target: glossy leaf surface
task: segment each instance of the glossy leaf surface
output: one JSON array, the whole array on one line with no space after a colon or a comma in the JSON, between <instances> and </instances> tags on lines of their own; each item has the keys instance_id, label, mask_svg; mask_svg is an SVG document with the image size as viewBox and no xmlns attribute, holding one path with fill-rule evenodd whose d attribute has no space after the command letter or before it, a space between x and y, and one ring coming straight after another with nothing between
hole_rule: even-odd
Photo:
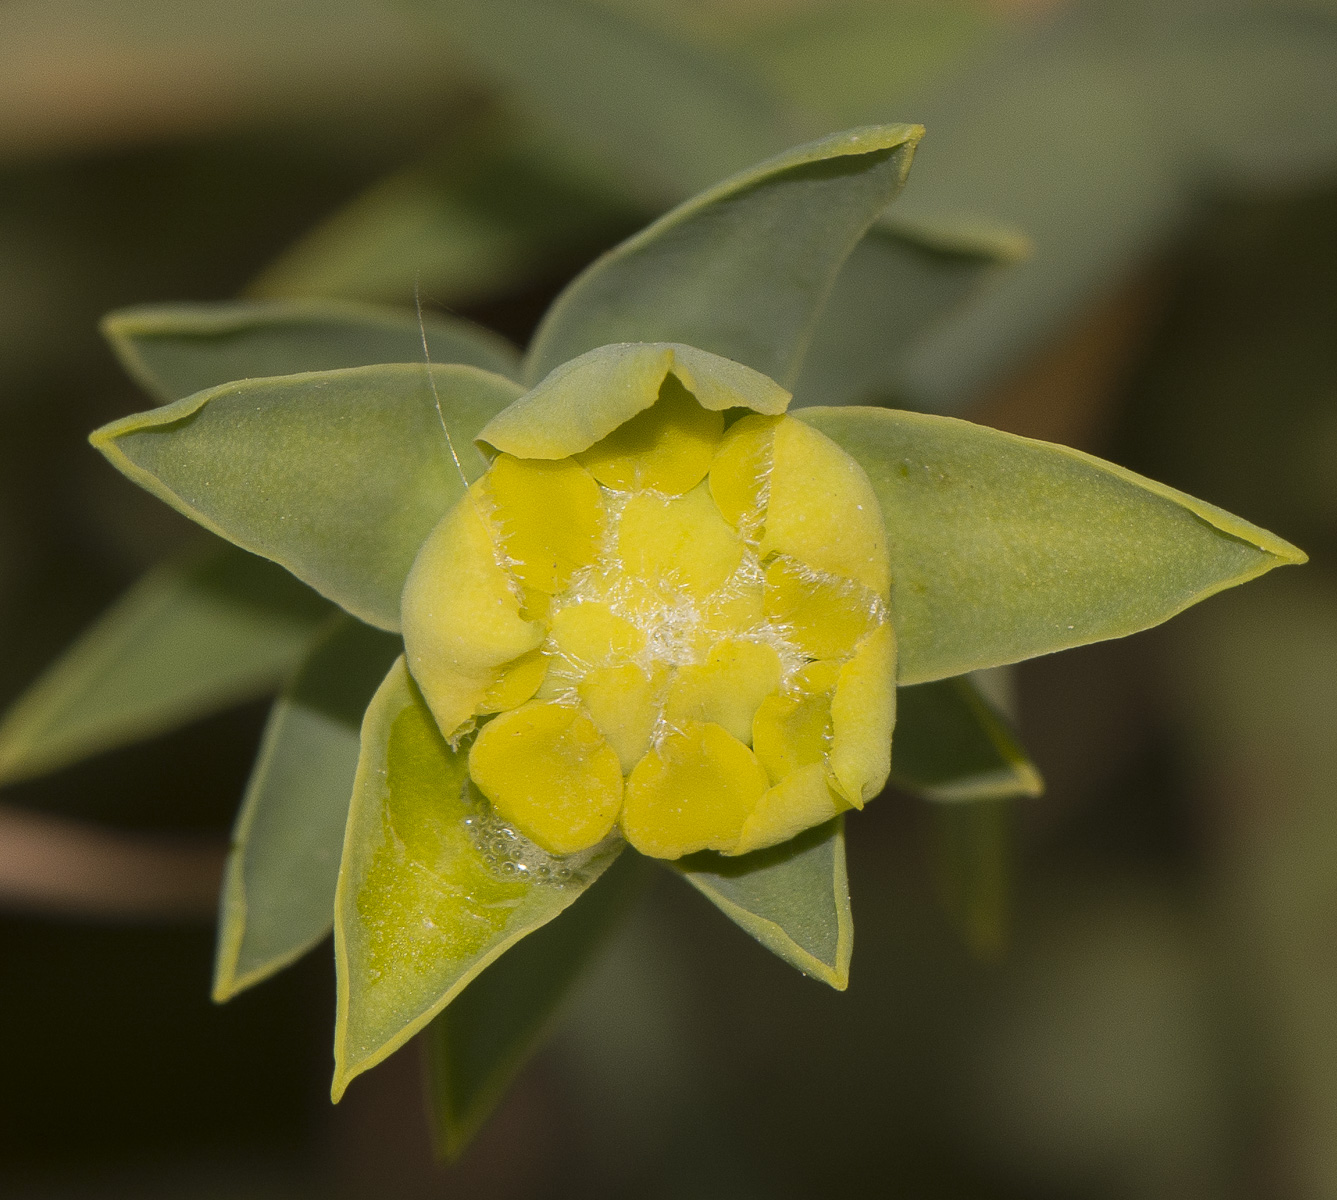
<instances>
[{"instance_id":1,"label":"glossy leaf surface","mask_svg":"<svg viewBox=\"0 0 1337 1200\"><path fill-rule=\"evenodd\" d=\"M400 592L418 548L444 512L464 493L461 472L474 479L486 464L470 442L481 426L520 392L519 385L472 367L396 364L242 381L114 422L93 434L92 441L127 476L192 519L244 548L275 561L362 620L388 630L398 629ZM443 422L461 456L457 467Z\"/></svg>"},{"instance_id":2,"label":"glossy leaf surface","mask_svg":"<svg viewBox=\"0 0 1337 1200\"><path fill-rule=\"evenodd\" d=\"M647 860L631 853L622 855L590 893L550 923L532 933L481 974L430 1025L427 1032L428 1086L436 1145L446 1159L458 1158L528 1059L539 1048L568 994L609 933L642 893L650 870Z\"/></svg>"},{"instance_id":3,"label":"glossy leaf surface","mask_svg":"<svg viewBox=\"0 0 1337 1200\"><path fill-rule=\"evenodd\" d=\"M526 378L534 383L558 365L600 345L628 341L665 341L689 344L755 368L786 387L792 385L823 304L852 248L901 189L922 127L891 124L852 130L791 150L731 178L683 204L593 264L558 297L537 332L525 363Z\"/></svg>"},{"instance_id":4,"label":"glossy leaf surface","mask_svg":"<svg viewBox=\"0 0 1337 1200\"><path fill-rule=\"evenodd\" d=\"M340 618L315 647L273 708L237 821L220 904L219 939L213 998L221 1002L279 970L325 937L331 927L342 843L359 754L359 731L366 707L403 645L399 639L346 618Z\"/></svg>"},{"instance_id":5,"label":"glossy leaf surface","mask_svg":"<svg viewBox=\"0 0 1337 1200\"><path fill-rule=\"evenodd\" d=\"M848 985L853 933L845 858L844 819L840 816L828 824L813 828L784 844L733 859L706 851L677 861L670 866L749 934L798 970L843 991Z\"/></svg>"},{"instance_id":6,"label":"glossy leaf surface","mask_svg":"<svg viewBox=\"0 0 1337 1200\"><path fill-rule=\"evenodd\" d=\"M333 612L329 605L278 567L228 546L204 557L194 556L152 570L93 624L12 707L0 727L0 778L7 782L42 774L93 754L162 733L201 716L277 688L301 660L318 628Z\"/></svg>"},{"instance_id":7,"label":"glossy leaf surface","mask_svg":"<svg viewBox=\"0 0 1337 1200\"><path fill-rule=\"evenodd\" d=\"M449 749L400 660L393 666L367 710L335 904L335 946L338 983L333 1094L336 1101L354 1076L378 1063L425 1026L484 969L517 942L564 911L612 863L623 843L570 860L551 860L492 821L467 782L467 754Z\"/></svg>"},{"instance_id":8,"label":"glossy leaf surface","mask_svg":"<svg viewBox=\"0 0 1337 1200\"><path fill-rule=\"evenodd\" d=\"M864 467L879 497L888 532L900 683L911 685L1140 631L1169 618L1199 600L1286 563L1304 562L1304 554L1273 535L1208 504L1070 448L1026 439L951 418L862 407L798 409L795 414L837 441Z\"/></svg>"},{"instance_id":9,"label":"glossy leaf surface","mask_svg":"<svg viewBox=\"0 0 1337 1200\"><path fill-rule=\"evenodd\" d=\"M506 376L518 375L518 353L503 339L470 322L425 312L420 327L417 312L326 301L298 302L239 302L145 306L120 310L105 317L101 327L128 372L160 401L165 403L238 380L388 363L424 362L424 336L432 363L464 364Z\"/></svg>"},{"instance_id":10,"label":"glossy leaf surface","mask_svg":"<svg viewBox=\"0 0 1337 1200\"><path fill-rule=\"evenodd\" d=\"M985 698L969 677L959 677L897 689L898 718L892 757L892 782L898 787L937 801L970 801L1040 795L1044 784L1007 720Z\"/></svg>"}]
</instances>

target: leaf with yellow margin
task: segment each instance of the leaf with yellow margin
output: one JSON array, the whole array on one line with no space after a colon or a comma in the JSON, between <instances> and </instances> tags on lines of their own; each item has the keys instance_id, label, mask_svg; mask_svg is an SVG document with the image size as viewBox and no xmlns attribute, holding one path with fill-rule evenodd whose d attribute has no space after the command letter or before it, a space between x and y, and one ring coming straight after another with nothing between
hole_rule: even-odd
<instances>
[{"instance_id":1,"label":"leaf with yellow margin","mask_svg":"<svg viewBox=\"0 0 1337 1200\"><path fill-rule=\"evenodd\" d=\"M828 435L861 464L883 509L892 582L891 611L897 637L898 682L920 683L1133 633L1159 623L1220 590L1248 581L1278 566L1304 562L1307 556L1284 540L1205 502L1074 449L1020 437L952 418L884 409L850 407L797 409L792 415Z\"/></svg>"},{"instance_id":2,"label":"leaf with yellow margin","mask_svg":"<svg viewBox=\"0 0 1337 1200\"><path fill-rule=\"evenodd\" d=\"M704 852L667 864L749 934L798 970L841 991L848 986L853 934L845 859L844 818L810 829L784 844L735 858Z\"/></svg>"}]
</instances>

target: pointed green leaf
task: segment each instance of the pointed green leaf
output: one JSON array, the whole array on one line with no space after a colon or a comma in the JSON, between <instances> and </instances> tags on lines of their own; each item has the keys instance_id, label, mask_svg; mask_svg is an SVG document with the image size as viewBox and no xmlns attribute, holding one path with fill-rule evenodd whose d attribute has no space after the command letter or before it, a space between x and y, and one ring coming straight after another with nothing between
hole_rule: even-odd
<instances>
[{"instance_id":1,"label":"pointed green leaf","mask_svg":"<svg viewBox=\"0 0 1337 1200\"><path fill-rule=\"evenodd\" d=\"M790 110L760 78L752 78L740 55L770 66L767 51L741 46L726 57L677 35L660 23L567 0L499 0L485 5L462 0L434 0L462 48L514 98L571 144L594 148L634 180L653 203L683 198L822 130L857 124ZM922 209L914 225L884 215L841 273L811 350L817 362L795 385L801 403L855 403L886 399L901 391L901 374L913 346L966 297L994 263L1013 260L1025 251L1026 240L976 215L966 222ZM750 363L791 387L794 378L703 337L720 316L737 319L727 299L690 329L655 327L555 348L532 365L529 380L602 340L680 340ZM866 105L859 121L879 120L887 111L888 87L904 86L903 71L891 83L883 61L881 72L845 70L842 80L858 77L860 95L877 97L876 109ZM822 14L805 42L802 30L791 47L797 58L814 60L831 51L832 14ZM872 37L897 42L902 67L913 18L899 13L889 20L872 17ZM833 76L808 64L803 73L806 96L830 96ZM928 20L939 39L943 20L937 11ZM785 245L783 234L771 241L771 252Z\"/></svg>"},{"instance_id":2,"label":"pointed green leaf","mask_svg":"<svg viewBox=\"0 0 1337 1200\"><path fill-rule=\"evenodd\" d=\"M972 955L982 961L997 961L1006 950L1010 915L1012 867L1012 822L1015 799L990 798L932 805L929 814L935 880L938 899Z\"/></svg>"},{"instance_id":3,"label":"pointed green leaf","mask_svg":"<svg viewBox=\"0 0 1337 1200\"><path fill-rule=\"evenodd\" d=\"M403 646L400 639L340 616L313 649L271 713L235 827L223 886L213 995L221 1003L292 962L330 932L343 837L359 753L359 729L367 705Z\"/></svg>"},{"instance_id":4,"label":"pointed green leaf","mask_svg":"<svg viewBox=\"0 0 1337 1200\"><path fill-rule=\"evenodd\" d=\"M795 386L796 404L842 405L887 402L904 394L903 373L914 349L1002 266L1018 261L1028 253L1025 239L1000 232L952 230L922 231L894 225L884 217L862 239L847 259L822 314Z\"/></svg>"},{"instance_id":5,"label":"pointed green leaf","mask_svg":"<svg viewBox=\"0 0 1337 1200\"><path fill-rule=\"evenodd\" d=\"M670 864L694 887L760 943L804 973L843 991L848 985L853 936L845 858L844 819L840 818L810 830L782 845L734 858L703 851Z\"/></svg>"},{"instance_id":6,"label":"pointed green leaf","mask_svg":"<svg viewBox=\"0 0 1337 1200\"><path fill-rule=\"evenodd\" d=\"M331 607L280 568L227 546L204 557L195 554L151 571L87 630L12 707L0 725L0 780L8 782L43 774L88 756L168 731L202 716L277 688L300 662L318 628L331 616Z\"/></svg>"},{"instance_id":7,"label":"pointed green leaf","mask_svg":"<svg viewBox=\"0 0 1337 1200\"><path fill-rule=\"evenodd\" d=\"M891 607L897 633L899 682L925 682L1131 633L1156 625L1209 595L1307 556L1281 539L1206 503L1069 447L1026 439L951 418L870 407L796 409L794 414L834 439L864 467L883 506L893 582Z\"/></svg>"},{"instance_id":8,"label":"pointed green leaf","mask_svg":"<svg viewBox=\"0 0 1337 1200\"><path fill-rule=\"evenodd\" d=\"M439 1153L448 1160L457 1160L526 1062L542 1044L566 997L609 933L643 891L649 871L648 861L635 853L623 854L585 898L522 941L475 979L429 1026L427 1034L427 1070L434 1136Z\"/></svg>"},{"instance_id":9,"label":"pointed green leaf","mask_svg":"<svg viewBox=\"0 0 1337 1200\"><path fill-rule=\"evenodd\" d=\"M237 382L111 423L91 435L93 444L128 477L213 532L280 564L360 619L387 630L398 630L400 591L419 546L446 510L464 493L462 474L474 479L487 464L470 443L483 424L522 391L515 383L472 367L393 364Z\"/></svg>"},{"instance_id":10,"label":"pointed green leaf","mask_svg":"<svg viewBox=\"0 0 1337 1200\"><path fill-rule=\"evenodd\" d=\"M421 327L417 312L328 301L299 302L234 302L143 306L115 311L103 319L102 329L126 370L158 400L165 403L238 380L388 363L423 362L426 354L436 364L464 364L513 378L519 374L518 354L503 338L459 318L423 313Z\"/></svg>"},{"instance_id":11,"label":"pointed green leaf","mask_svg":"<svg viewBox=\"0 0 1337 1200\"><path fill-rule=\"evenodd\" d=\"M824 303L847 256L881 212L901 190L922 127L891 124L848 131L793 149L731 178L683 204L594 263L558 297L538 330L525 362L526 379L534 383L558 365L596 347L615 342L679 342L746 364L788 387L792 385Z\"/></svg>"},{"instance_id":12,"label":"pointed green leaf","mask_svg":"<svg viewBox=\"0 0 1337 1200\"><path fill-rule=\"evenodd\" d=\"M352 1078L383 1060L441 1012L476 976L514 944L567 909L613 861L622 847L620 841L565 859L552 859L495 820L467 778L467 754L448 747L400 659L392 668L367 709L335 903L337 1002L333 1096L337 1101Z\"/></svg>"},{"instance_id":13,"label":"pointed green leaf","mask_svg":"<svg viewBox=\"0 0 1337 1200\"><path fill-rule=\"evenodd\" d=\"M968 677L958 677L897 689L897 724L893 746L891 783L936 801L968 801L1040 795L1044 784L1005 717L992 706Z\"/></svg>"}]
</instances>

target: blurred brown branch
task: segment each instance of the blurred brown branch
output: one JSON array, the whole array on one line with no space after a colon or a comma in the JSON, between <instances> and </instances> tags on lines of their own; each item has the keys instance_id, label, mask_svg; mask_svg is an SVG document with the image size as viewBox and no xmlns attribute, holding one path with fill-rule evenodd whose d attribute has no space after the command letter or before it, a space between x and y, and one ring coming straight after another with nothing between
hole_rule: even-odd
<instances>
[{"instance_id":1,"label":"blurred brown branch","mask_svg":"<svg viewBox=\"0 0 1337 1200\"><path fill-rule=\"evenodd\" d=\"M193 921L212 918L227 848L216 838L136 834L112 830L88 823L0 806L0 907L68 916L123 920Z\"/></svg>"}]
</instances>

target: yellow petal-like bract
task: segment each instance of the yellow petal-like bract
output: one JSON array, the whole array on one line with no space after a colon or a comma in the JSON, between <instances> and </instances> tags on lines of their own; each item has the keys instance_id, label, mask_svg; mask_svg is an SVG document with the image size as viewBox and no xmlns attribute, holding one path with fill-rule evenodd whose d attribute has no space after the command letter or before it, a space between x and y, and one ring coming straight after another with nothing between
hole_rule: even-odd
<instances>
[{"instance_id":1,"label":"yellow petal-like bract","mask_svg":"<svg viewBox=\"0 0 1337 1200\"><path fill-rule=\"evenodd\" d=\"M532 841L555 854L571 853L596 844L609 834L622 806L623 782L620 760L580 706L536 700L499 716L481 730L469 754L470 774L499 814Z\"/></svg>"},{"instance_id":2,"label":"yellow petal-like bract","mask_svg":"<svg viewBox=\"0 0 1337 1200\"><path fill-rule=\"evenodd\" d=\"M880 508L860 467L828 438L788 416L751 414L729 424L714 395L708 408L696 402L689 380L669 373L655 402L573 458L523 458L504 452L425 543L404 591L404 625L409 667L446 737L460 740L479 726L468 758L471 776L500 818L549 853L570 855L619 832L641 853L669 859L707 849L737 855L777 844L875 796L888 777L894 708L894 640L888 612L889 568Z\"/></svg>"}]
</instances>

